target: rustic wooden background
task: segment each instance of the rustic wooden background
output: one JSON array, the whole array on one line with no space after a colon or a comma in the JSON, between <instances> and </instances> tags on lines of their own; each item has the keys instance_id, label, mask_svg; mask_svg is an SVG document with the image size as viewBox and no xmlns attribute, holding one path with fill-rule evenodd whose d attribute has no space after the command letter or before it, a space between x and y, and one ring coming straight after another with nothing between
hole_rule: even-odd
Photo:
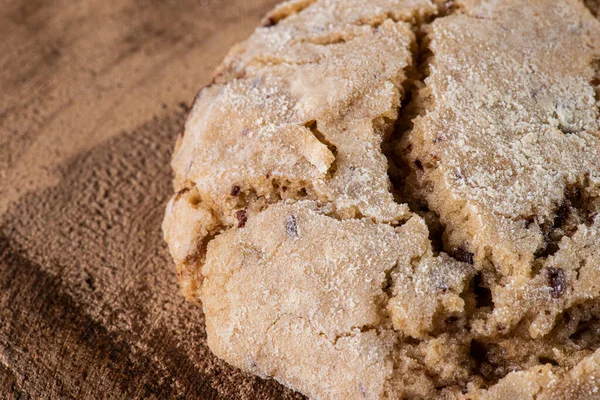
<instances>
[{"instance_id":1,"label":"rustic wooden background","mask_svg":"<svg viewBox=\"0 0 600 400\"><path fill-rule=\"evenodd\" d=\"M206 347L202 309L185 302L178 292L174 271L159 229L165 202L171 191L169 160L175 137L182 128L186 112L197 89L209 82L213 70L231 45L247 36L264 13L278 0L0 0L0 399L127 399L131 398L242 399L301 399L273 381L264 381L235 370L213 356Z\"/></svg>"}]
</instances>

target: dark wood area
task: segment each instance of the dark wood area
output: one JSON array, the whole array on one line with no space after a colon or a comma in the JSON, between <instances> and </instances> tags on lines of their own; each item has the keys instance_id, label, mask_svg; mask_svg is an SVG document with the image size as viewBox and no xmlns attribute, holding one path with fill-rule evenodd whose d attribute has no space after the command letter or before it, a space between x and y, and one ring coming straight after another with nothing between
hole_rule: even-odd
<instances>
[{"instance_id":1,"label":"dark wood area","mask_svg":"<svg viewBox=\"0 0 600 400\"><path fill-rule=\"evenodd\" d=\"M0 258L0 399L301 399L272 380L267 382L240 372L214 357L206 346L202 309L186 302L179 294L174 271L160 228L165 202L171 192L169 161L175 137L183 128L186 112L197 90L211 80L211 73L231 45L247 36L262 16L278 0L85 0L2 0L0 10Z\"/></svg>"}]
</instances>

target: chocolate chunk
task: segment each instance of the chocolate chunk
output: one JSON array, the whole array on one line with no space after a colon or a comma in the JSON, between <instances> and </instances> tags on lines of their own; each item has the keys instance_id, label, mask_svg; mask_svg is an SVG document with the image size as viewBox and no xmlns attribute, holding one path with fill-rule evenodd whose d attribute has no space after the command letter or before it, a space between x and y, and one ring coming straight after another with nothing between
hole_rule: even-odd
<instances>
[{"instance_id":1,"label":"chocolate chunk","mask_svg":"<svg viewBox=\"0 0 600 400\"><path fill-rule=\"evenodd\" d=\"M473 253L469 252L462 247L458 247L458 248L453 249L450 255L457 260L463 262L467 263L472 265L474 263L473 259L474 255Z\"/></svg>"},{"instance_id":2,"label":"chocolate chunk","mask_svg":"<svg viewBox=\"0 0 600 400\"><path fill-rule=\"evenodd\" d=\"M554 267L547 267L548 283L551 288L551 294L553 298L558 298L562 296L566 290L567 280L563 269L558 268Z\"/></svg>"},{"instance_id":3,"label":"chocolate chunk","mask_svg":"<svg viewBox=\"0 0 600 400\"><path fill-rule=\"evenodd\" d=\"M236 212L236 217L238 220L238 228L243 228L245 225L247 221L247 214L246 210L240 210Z\"/></svg>"},{"instance_id":4,"label":"chocolate chunk","mask_svg":"<svg viewBox=\"0 0 600 400\"><path fill-rule=\"evenodd\" d=\"M241 190L240 186L236 185L233 185L231 189L231 195L233 196L237 196L239 195Z\"/></svg>"},{"instance_id":5,"label":"chocolate chunk","mask_svg":"<svg viewBox=\"0 0 600 400\"><path fill-rule=\"evenodd\" d=\"M294 215L288 215L286 219L286 231L288 236L293 237L297 237L298 235L298 228L297 217Z\"/></svg>"}]
</instances>

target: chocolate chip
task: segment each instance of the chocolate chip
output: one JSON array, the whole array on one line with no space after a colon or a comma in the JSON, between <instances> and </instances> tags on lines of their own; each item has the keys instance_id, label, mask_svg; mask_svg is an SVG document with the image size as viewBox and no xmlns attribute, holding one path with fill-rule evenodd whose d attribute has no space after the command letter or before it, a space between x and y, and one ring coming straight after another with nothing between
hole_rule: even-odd
<instances>
[{"instance_id":1,"label":"chocolate chip","mask_svg":"<svg viewBox=\"0 0 600 400\"><path fill-rule=\"evenodd\" d=\"M472 265L474 263L473 259L474 255L473 253L469 252L462 247L459 247L452 250L450 255L457 260L463 262L467 263Z\"/></svg>"},{"instance_id":2,"label":"chocolate chip","mask_svg":"<svg viewBox=\"0 0 600 400\"><path fill-rule=\"evenodd\" d=\"M286 232L288 236L293 237L297 237L298 235L298 228L297 217L294 215L288 215L286 219Z\"/></svg>"},{"instance_id":3,"label":"chocolate chip","mask_svg":"<svg viewBox=\"0 0 600 400\"><path fill-rule=\"evenodd\" d=\"M236 217L238 221L238 228L243 228L245 225L247 221L247 214L246 210L240 210L236 212Z\"/></svg>"},{"instance_id":4,"label":"chocolate chip","mask_svg":"<svg viewBox=\"0 0 600 400\"><path fill-rule=\"evenodd\" d=\"M231 189L231 195L233 196L237 196L239 195L241 190L240 186L236 185L233 185Z\"/></svg>"},{"instance_id":5,"label":"chocolate chip","mask_svg":"<svg viewBox=\"0 0 600 400\"><path fill-rule=\"evenodd\" d=\"M554 267L547 267L548 281L549 285L551 288L551 294L553 298L558 298L562 296L566 290L567 283L565 274L563 269Z\"/></svg>"}]
</instances>

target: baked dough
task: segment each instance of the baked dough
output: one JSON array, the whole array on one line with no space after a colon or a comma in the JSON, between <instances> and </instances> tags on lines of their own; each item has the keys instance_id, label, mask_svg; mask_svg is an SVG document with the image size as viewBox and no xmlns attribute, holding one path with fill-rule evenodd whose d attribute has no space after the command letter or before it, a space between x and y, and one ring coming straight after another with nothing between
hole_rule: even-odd
<instances>
[{"instance_id":1,"label":"baked dough","mask_svg":"<svg viewBox=\"0 0 600 400\"><path fill-rule=\"evenodd\" d=\"M210 349L225 361L259 376L272 378L315 399L485 398L600 398L600 151L600 23L582 1L572 0L474 0L452 1L406 0L293 0L276 7L248 40L234 47L218 69L213 82L199 92L173 156L175 194L168 205L163 227L185 297L202 304Z\"/></svg>"}]
</instances>

